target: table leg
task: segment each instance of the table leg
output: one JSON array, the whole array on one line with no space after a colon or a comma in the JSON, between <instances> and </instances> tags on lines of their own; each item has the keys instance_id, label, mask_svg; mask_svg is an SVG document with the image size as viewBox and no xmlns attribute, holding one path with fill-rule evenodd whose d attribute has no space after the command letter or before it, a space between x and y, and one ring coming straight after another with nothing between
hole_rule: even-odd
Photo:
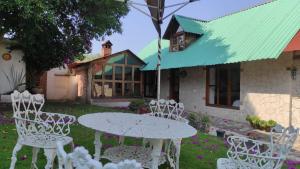
<instances>
[{"instance_id":1,"label":"table leg","mask_svg":"<svg viewBox=\"0 0 300 169\"><path fill-rule=\"evenodd\" d=\"M151 169L158 169L159 161L161 156L161 152L163 143L163 140L155 139L154 139L150 142L152 142L153 148L151 155L152 159L152 165Z\"/></svg>"},{"instance_id":2,"label":"table leg","mask_svg":"<svg viewBox=\"0 0 300 169\"><path fill-rule=\"evenodd\" d=\"M98 131L96 131L95 134L95 142L94 140L95 150L94 159L98 161L100 160L101 151L102 145L100 137L101 137L102 133Z\"/></svg>"}]
</instances>

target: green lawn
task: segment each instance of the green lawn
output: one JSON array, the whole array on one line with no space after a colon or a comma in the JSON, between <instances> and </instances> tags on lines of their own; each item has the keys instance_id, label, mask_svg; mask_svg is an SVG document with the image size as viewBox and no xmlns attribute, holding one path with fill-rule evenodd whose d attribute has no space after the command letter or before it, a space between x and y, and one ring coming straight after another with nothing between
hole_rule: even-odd
<instances>
[{"instance_id":1,"label":"green lawn","mask_svg":"<svg viewBox=\"0 0 300 169\"><path fill-rule=\"evenodd\" d=\"M180 160L181 169L212 169L216 168L216 160L221 157L226 157L226 148L223 140L216 137L211 136L202 133L198 133L196 137L185 139L183 141ZM12 150L16 142L17 136L14 124L0 124L0 169L8 169L10 164L10 158ZM97 112L112 111L125 111L123 110L118 110L88 105L79 104L61 103L48 103L45 107L45 111L51 112L64 113L74 115L77 117L84 114ZM75 145L81 145L87 148L92 155L94 152L93 142L94 140L94 134L93 130L83 127L78 124L73 126L71 135L74 139ZM31 156L31 149L28 147L24 147L18 154L18 160L16 165L16 169L26 169L30 168ZM104 148L110 146L117 144L117 137L101 137L104 138ZM40 151L39 156L38 164L39 168L43 168L46 162L42 151ZM126 144L140 144L142 140L130 139L126 139ZM12 116L12 112L4 112L5 116L8 117ZM160 167L160 169L165 169L170 168L166 165Z\"/></svg>"}]
</instances>

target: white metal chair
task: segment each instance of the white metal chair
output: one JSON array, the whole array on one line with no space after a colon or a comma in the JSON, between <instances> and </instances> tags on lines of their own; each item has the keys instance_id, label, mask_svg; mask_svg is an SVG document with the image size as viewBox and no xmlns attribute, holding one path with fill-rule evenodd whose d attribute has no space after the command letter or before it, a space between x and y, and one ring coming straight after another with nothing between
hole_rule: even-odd
<instances>
[{"instance_id":1,"label":"white metal chair","mask_svg":"<svg viewBox=\"0 0 300 169\"><path fill-rule=\"evenodd\" d=\"M74 169L72 168L81 169L142 169L141 164L138 163L134 160L127 160L117 163L119 164L109 163L103 166L99 161L93 160L91 156L87 150L83 147L78 147L71 153L67 154L64 150L63 145L61 142L57 142L57 152L59 164L59 169Z\"/></svg>"},{"instance_id":2,"label":"white metal chair","mask_svg":"<svg viewBox=\"0 0 300 169\"><path fill-rule=\"evenodd\" d=\"M180 121L185 123L189 123L189 121L184 117L183 116L184 111L184 107L183 103L178 103L174 100L167 100L161 99L159 100L152 100L149 104L150 109L151 111L148 115L175 120ZM167 158L171 167L175 169L179 169L179 161L181 145L181 139L177 139L173 140L165 141L165 152L167 156ZM144 139L142 144L147 145L145 144L150 143L149 140Z\"/></svg>"},{"instance_id":3,"label":"white metal chair","mask_svg":"<svg viewBox=\"0 0 300 169\"><path fill-rule=\"evenodd\" d=\"M266 142L255 140L250 139L246 137L232 136L228 137L228 142L230 147L227 153L228 158L222 158L218 159L217 164L217 169L279 169L281 168L297 137L299 133L299 129L291 127L285 129L281 136L277 139L274 139L274 135L272 132L270 138L270 142Z\"/></svg>"},{"instance_id":4,"label":"white metal chair","mask_svg":"<svg viewBox=\"0 0 300 169\"><path fill-rule=\"evenodd\" d=\"M56 142L61 141L65 145L73 143L73 138L66 136L70 133L70 129L69 125L75 122L76 118L73 116L61 114L53 113L47 113L41 111L45 101L43 96L38 94L36 95L32 95L27 91L22 93L15 91L11 95L13 111L14 112L13 117L14 117L18 136L17 144L15 146L13 150L11 161L10 169L14 169L17 159L17 152L20 151L23 146L28 146L33 147L32 163L31 168L37 168L36 164L37 158L38 153L40 148L44 149L44 153L47 159L47 163L44 169L49 169L53 167L53 161L56 155Z\"/></svg>"}]
</instances>

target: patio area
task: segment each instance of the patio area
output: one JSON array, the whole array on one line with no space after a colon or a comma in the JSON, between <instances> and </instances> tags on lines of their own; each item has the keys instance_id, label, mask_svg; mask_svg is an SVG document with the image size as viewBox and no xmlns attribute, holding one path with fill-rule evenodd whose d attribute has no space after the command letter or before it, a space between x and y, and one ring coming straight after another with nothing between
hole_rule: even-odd
<instances>
[{"instance_id":1,"label":"patio area","mask_svg":"<svg viewBox=\"0 0 300 169\"><path fill-rule=\"evenodd\" d=\"M216 162L218 158L225 157L228 148L226 142L221 138L198 132L198 135L187 139L183 139L180 160L181 169L209 169L216 168ZM1 134L0 143L1 141L0 149L1 155L0 153L1 168L9 168L11 153L17 139L17 135L14 122L11 117L12 115L12 111L5 111L0 113L0 128ZM113 109L74 103L52 103L50 102L45 105L45 111L52 112L60 112L71 114L77 117L83 115L87 112L91 113L98 112L112 111L117 112L124 112L124 109ZM77 124L72 126L71 135L74 139L75 146L84 146L89 150L90 154L94 154L94 147L93 143L94 139L94 131ZM32 149L28 147L24 147L18 154L18 161L16 165L16 169L30 168L32 153ZM103 137L103 150L118 144L118 137L110 134L105 134ZM142 144L142 139L130 139L125 139L125 144L132 145L138 145ZM43 168L46 162L45 158L40 151L37 164L38 168ZM295 167L300 168L298 161L287 161L283 168L290 168ZM160 169L166 169L171 168L166 164L160 167ZM55 161L55 165L57 165L57 161ZM67 150L70 150L68 146Z\"/></svg>"}]
</instances>

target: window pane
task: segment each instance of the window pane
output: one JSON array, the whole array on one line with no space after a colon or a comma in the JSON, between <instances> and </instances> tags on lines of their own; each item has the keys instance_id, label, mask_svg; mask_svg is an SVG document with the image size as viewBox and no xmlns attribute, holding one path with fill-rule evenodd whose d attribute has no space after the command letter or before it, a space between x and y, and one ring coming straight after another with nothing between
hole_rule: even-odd
<instances>
[{"instance_id":1,"label":"window pane","mask_svg":"<svg viewBox=\"0 0 300 169\"><path fill-rule=\"evenodd\" d=\"M112 63L121 64L125 64L125 56L123 55L117 55L119 56L115 56L109 59L107 63Z\"/></svg>"},{"instance_id":2,"label":"window pane","mask_svg":"<svg viewBox=\"0 0 300 169\"><path fill-rule=\"evenodd\" d=\"M136 81L140 81L140 78L141 74L139 68L135 68L134 71L134 80Z\"/></svg>"},{"instance_id":3,"label":"window pane","mask_svg":"<svg viewBox=\"0 0 300 169\"><path fill-rule=\"evenodd\" d=\"M122 96L122 83L115 83L115 95L118 96Z\"/></svg>"},{"instance_id":4,"label":"window pane","mask_svg":"<svg viewBox=\"0 0 300 169\"><path fill-rule=\"evenodd\" d=\"M219 82L218 81L219 87L218 85L219 91L219 104L222 105L228 105L228 69L224 68L220 68L218 72L218 76Z\"/></svg>"},{"instance_id":5,"label":"window pane","mask_svg":"<svg viewBox=\"0 0 300 169\"><path fill-rule=\"evenodd\" d=\"M214 68L209 68L209 85L216 85L216 69Z\"/></svg>"},{"instance_id":6,"label":"window pane","mask_svg":"<svg viewBox=\"0 0 300 169\"><path fill-rule=\"evenodd\" d=\"M110 82L106 82L104 85L104 96L107 97L112 97L113 96L112 92L113 94L112 87L112 83Z\"/></svg>"},{"instance_id":7,"label":"window pane","mask_svg":"<svg viewBox=\"0 0 300 169\"><path fill-rule=\"evenodd\" d=\"M217 100L216 95L216 87L215 86L211 86L210 88L209 86L209 104L216 104L216 98Z\"/></svg>"},{"instance_id":8,"label":"window pane","mask_svg":"<svg viewBox=\"0 0 300 169\"><path fill-rule=\"evenodd\" d=\"M105 66L104 75L106 80L112 80L113 78L112 74L113 76L113 70L111 65L107 65Z\"/></svg>"},{"instance_id":9,"label":"window pane","mask_svg":"<svg viewBox=\"0 0 300 169\"><path fill-rule=\"evenodd\" d=\"M125 92L125 96L132 96L133 94L133 92L132 83L125 83L125 90L124 88Z\"/></svg>"},{"instance_id":10,"label":"window pane","mask_svg":"<svg viewBox=\"0 0 300 169\"><path fill-rule=\"evenodd\" d=\"M102 97L102 82L95 82L93 88L93 93L92 91L93 95L93 99L94 98Z\"/></svg>"},{"instance_id":11,"label":"window pane","mask_svg":"<svg viewBox=\"0 0 300 169\"><path fill-rule=\"evenodd\" d=\"M132 56L127 56L127 64L130 65L141 65L141 61L138 59Z\"/></svg>"},{"instance_id":12,"label":"window pane","mask_svg":"<svg viewBox=\"0 0 300 169\"><path fill-rule=\"evenodd\" d=\"M115 80L122 80L122 77L123 67L119 66L115 66Z\"/></svg>"},{"instance_id":13,"label":"window pane","mask_svg":"<svg viewBox=\"0 0 300 169\"><path fill-rule=\"evenodd\" d=\"M103 72L102 67L102 65L100 64L96 64L98 63L94 64L93 69L94 75L94 79L102 79Z\"/></svg>"},{"instance_id":14,"label":"window pane","mask_svg":"<svg viewBox=\"0 0 300 169\"><path fill-rule=\"evenodd\" d=\"M140 93L141 88L141 84L139 83L135 83L134 86L134 96L141 96L141 91Z\"/></svg>"},{"instance_id":15,"label":"window pane","mask_svg":"<svg viewBox=\"0 0 300 169\"><path fill-rule=\"evenodd\" d=\"M132 67L125 67L125 80L128 81L132 81Z\"/></svg>"},{"instance_id":16,"label":"window pane","mask_svg":"<svg viewBox=\"0 0 300 169\"><path fill-rule=\"evenodd\" d=\"M231 84L231 105L234 107L240 107L240 70L238 69L232 69L230 70Z\"/></svg>"}]
</instances>

